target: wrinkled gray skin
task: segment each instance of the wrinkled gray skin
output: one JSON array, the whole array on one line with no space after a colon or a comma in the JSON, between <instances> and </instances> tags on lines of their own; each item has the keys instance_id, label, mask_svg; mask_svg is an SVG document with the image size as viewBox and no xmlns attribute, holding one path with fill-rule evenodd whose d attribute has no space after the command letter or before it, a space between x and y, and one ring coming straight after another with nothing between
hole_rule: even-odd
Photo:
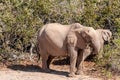
<instances>
[{"instance_id":1,"label":"wrinkled gray skin","mask_svg":"<svg viewBox=\"0 0 120 80\"><path fill-rule=\"evenodd\" d=\"M96 32L99 37L98 39L100 40L97 42L100 42L100 45L96 47L99 47L100 48L98 52L101 52L99 51L104 49L103 48L105 42L109 42L112 36L112 32L110 30L106 29L97 29ZM94 54L94 55L96 54L92 53L93 47L92 46L90 47L89 45L89 47L81 51L79 51L80 55L78 57L80 58L78 58L80 62L81 63L77 63L81 66L79 66L77 71L76 74L84 73L83 72L84 68L83 70L84 67L83 62L90 54Z\"/></svg>"},{"instance_id":2,"label":"wrinkled gray skin","mask_svg":"<svg viewBox=\"0 0 120 80\"><path fill-rule=\"evenodd\" d=\"M75 72L79 72L80 71L79 69L81 66L80 61L81 63L80 59L82 57L79 58L78 52L84 51L84 50L88 48L89 45L92 45L94 49L93 52L94 54L98 54L98 52L100 48L98 47L100 44L99 40L97 39L99 38L97 34L96 36L96 31L91 27L85 27L78 23L76 23L69 25L63 25L56 23L49 23L51 24L47 24L42 27L38 33L37 39L38 45L37 44L38 48L38 51L42 58L42 69L47 70L45 71L49 71L49 65L52 59L56 56L70 56L70 74L67 76L71 77L75 76ZM75 71L76 61L77 63L77 71ZM87 50L86 51L87 53Z\"/></svg>"}]
</instances>

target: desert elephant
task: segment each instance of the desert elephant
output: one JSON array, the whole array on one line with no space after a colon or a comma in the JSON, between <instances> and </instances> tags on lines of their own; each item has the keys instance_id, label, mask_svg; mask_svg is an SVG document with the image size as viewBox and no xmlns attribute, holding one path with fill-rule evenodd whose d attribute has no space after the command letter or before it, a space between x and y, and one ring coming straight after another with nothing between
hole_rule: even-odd
<instances>
[{"instance_id":1,"label":"desert elephant","mask_svg":"<svg viewBox=\"0 0 120 80\"><path fill-rule=\"evenodd\" d=\"M77 69L76 74L78 74L83 73L83 69L84 67L83 62L90 54L94 54L94 55L96 54L92 53L93 47L92 46L88 46L87 48L81 51L79 51L80 55L79 53L77 60L78 58L77 62L78 60L77 65ZM100 41L97 41L101 43L100 44L98 47L100 48L98 52L101 52L99 51L103 50L104 43L108 42L107 43L110 41L110 40L112 36L112 32L110 30L106 29L99 29L95 30L98 36L99 36L98 40Z\"/></svg>"},{"instance_id":2,"label":"desert elephant","mask_svg":"<svg viewBox=\"0 0 120 80\"><path fill-rule=\"evenodd\" d=\"M100 45L98 41L98 35L96 35L96 30L95 32L94 28L90 27L85 27L78 23L76 23L68 25L64 25L57 23L50 23L45 25L40 29L39 33L38 31L37 39L37 43L39 54L41 55L42 59L42 69L47 70L45 71L49 71L49 65L52 59L56 56L70 56L70 74L67 76L71 77L75 76L75 68L77 59L78 51L79 49L83 50L87 48L90 45L92 45L94 49L94 54L97 54L100 48L96 46L99 46Z\"/></svg>"}]
</instances>

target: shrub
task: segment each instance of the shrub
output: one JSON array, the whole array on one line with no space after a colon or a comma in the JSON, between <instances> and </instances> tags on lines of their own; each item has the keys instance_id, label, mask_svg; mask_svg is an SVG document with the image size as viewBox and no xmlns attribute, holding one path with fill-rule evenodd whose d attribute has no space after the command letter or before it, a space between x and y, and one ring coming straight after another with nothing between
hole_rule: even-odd
<instances>
[{"instance_id":1,"label":"shrub","mask_svg":"<svg viewBox=\"0 0 120 80\"><path fill-rule=\"evenodd\" d=\"M14 54L20 54L25 53L30 51L30 47L33 45L30 43L34 43L35 45L36 39L36 34L39 28L43 25L48 23L57 22L63 24L72 24L70 23L78 22L86 26L91 26L95 28L95 29L100 28L110 29L113 33L113 43L119 45L115 48L111 48L115 45L109 45L105 46L104 52L102 53L104 57L103 56L101 60L98 61L104 62L104 66L106 63L106 62L112 65L112 63L109 63L111 57L116 58L120 51L119 50L119 46L120 42L119 37L120 39L120 5L120 1L118 0L73 0L27 0L1 0L0 3L0 58L1 60L4 56L1 55L4 53L9 54L13 53ZM103 60L105 61L100 61Z\"/></svg>"}]
</instances>

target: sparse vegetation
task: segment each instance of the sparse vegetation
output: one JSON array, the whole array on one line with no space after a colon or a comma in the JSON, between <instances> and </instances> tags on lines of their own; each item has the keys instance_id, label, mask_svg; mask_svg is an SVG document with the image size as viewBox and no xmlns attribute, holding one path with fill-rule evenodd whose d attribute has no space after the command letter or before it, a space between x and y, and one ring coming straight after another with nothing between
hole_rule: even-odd
<instances>
[{"instance_id":1,"label":"sparse vegetation","mask_svg":"<svg viewBox=\"0 0 120 80\"><path fill-rule=\"evenodd\" d=\"M91 26L95 28L95 29L102 28L109 29L111 30L113 34L113 38L111 43L110 44L105 46L103 51L102 54L103 58L99 58L99 56L95 59L99 66L107 66L107 68L109 68L116 69L120 71L120 1L118 0L0 0L0 61L2 61L12 59L19 55L29 53L32 43L35 44L36 34L36 33L41 26L47 23L49 23L56 22L64 24L68 24L76 22L78 22L86 26Z\"/></svg>"}]
</instances>

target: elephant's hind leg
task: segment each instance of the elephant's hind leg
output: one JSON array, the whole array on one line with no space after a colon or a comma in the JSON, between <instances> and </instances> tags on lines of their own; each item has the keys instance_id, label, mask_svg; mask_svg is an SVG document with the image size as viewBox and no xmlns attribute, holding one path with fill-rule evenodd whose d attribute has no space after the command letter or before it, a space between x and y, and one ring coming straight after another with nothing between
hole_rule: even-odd
<instances>
[{"instance_id":1,"label":"elephant's hind leg","mask_svg":"<svg viewBox=\"0 0 120 80\"><path fill-rule=\"evenodd\" d=\"M42 59L42 69L47 72L51 72L50 71L47 66L47 62L49 55L47 54L43 54L45 55L41 55Z\"/></svg>"}]
</instances>

